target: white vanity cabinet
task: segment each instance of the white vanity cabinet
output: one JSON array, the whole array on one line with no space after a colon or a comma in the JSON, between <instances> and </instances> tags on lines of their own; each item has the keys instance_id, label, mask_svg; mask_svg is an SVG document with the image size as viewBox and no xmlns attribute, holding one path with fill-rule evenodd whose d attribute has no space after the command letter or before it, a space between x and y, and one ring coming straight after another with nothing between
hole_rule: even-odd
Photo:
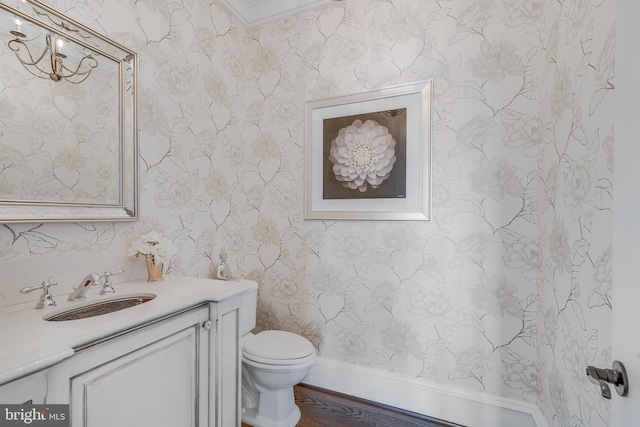
<instances>
[{"instance_id":1,"label":"white vanity cabinet","mask_svg":"<svg viewBox=\"0 0 640 427\"><path fill-rule=\"evenodd\" d=\"M70 403L71 423L72 427L138 427L143 426L166 427L215 427L240 426L240 363L238 327L239 319L239 298L232 298L221 302L201 305L131 329L123 333L93 342L76 349L73 356L50 368L48 372L48 392L46 403Z\"/></svg>"},{"instance_id":2,"label":"white vanity cabinet","mask_svg":"<svg viewBox=\"0 0 640 427\"><path fill-rule=\"evenodd\" d=\"M40 371L0 386L0 403L7 404L40 404L44 403L47 392L47 386L46 371Z\"/></svg>"}]
</instances>

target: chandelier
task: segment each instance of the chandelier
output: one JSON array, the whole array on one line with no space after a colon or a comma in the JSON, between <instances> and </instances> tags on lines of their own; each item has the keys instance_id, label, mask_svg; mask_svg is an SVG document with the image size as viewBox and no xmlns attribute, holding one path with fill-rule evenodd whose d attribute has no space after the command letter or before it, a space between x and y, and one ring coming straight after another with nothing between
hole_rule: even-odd
<instances>
[{"instance_id":1,"label":"chandelier","mask_svg":"<svg viewBox=\"0 0 640 427\"><path fill-rule=\"evenodd\" d=\"M40 54L34 54L35 48L30 47L28 43L32 42L38 38L28 39L26 35L21 30L21 21L16 19L16 29L9 32L16 38L7 42L8 47L14 52L17 58L27 71L36 77L44 79L48 79L58 82L64 79L69 82L75 84L79 84L88 78L94 68L98 67L98 61L90 54L85 54L75 66L69 64L68 56L61 52L64 44L62 39L50 34L45 34L45 44L44 48Z\"/></svg>"}]
</instances>

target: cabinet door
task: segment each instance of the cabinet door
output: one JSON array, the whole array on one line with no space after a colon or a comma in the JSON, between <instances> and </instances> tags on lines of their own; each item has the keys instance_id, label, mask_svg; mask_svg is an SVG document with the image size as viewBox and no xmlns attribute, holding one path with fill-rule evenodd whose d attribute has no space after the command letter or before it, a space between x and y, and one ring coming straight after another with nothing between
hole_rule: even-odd
<instances>
[{"instance_id":1,"label":"cabinet door","mask_svg":"<svg viewBox=\"0 0 640 427\"><path fill-rule=\"evenodd\" d=\"M41 371L0 386L0 403L7 404L23 404L27 403L34 404L40 404L44 403L45 398L47 391L46 371Z\"/></svg>"},{"instance_id":2,"label":"cabinet door","mask_svg":"<svg viewBox=\"0 0 640 427\"><path fill-rule=\"evenodd\" d=\"M50 370L48 403L71 403L71 426L76 427L139 427L143 426L164 427L204 427L208 425L208 391L209 331L202 326L209 318L209 308L202 308L155 323L81 351Z\"/></svg>"},{"instance_id":3,"label":"cabinet door","mask_svg":"<svg viewBox=\"0 0 640 427\"><path fill-rule=\"evenodd\" d=\"M158 341L151 345L73 378L71 384L72 424L90 427L124 427L155 426L159 427L198 426L200 421L198 416L199 374L198 336L201 329L195 326Z\"/></svg>"},{"instance_id":4,"label":"cabinet door","mask_svg":"<svg viewBox=\"0 0 640 427\"><path fill-rule=\"evenodd\" d=\"M240 328L240 302L239 298L234 298L212 305L211 312L216 319L215 328L215 341L210 341L210 359L211 367L209 380L211 385L209 392L209 417L210 427L228 427L241 425L241 379Z\"/></svg>"}]
</instances>

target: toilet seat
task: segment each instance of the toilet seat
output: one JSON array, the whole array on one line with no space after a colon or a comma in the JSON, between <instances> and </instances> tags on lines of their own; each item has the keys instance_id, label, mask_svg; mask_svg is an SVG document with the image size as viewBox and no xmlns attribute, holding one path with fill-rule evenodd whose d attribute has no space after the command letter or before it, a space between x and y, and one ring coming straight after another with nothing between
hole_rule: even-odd
<instances>
[{"instance_id":1,"label":"toilet seat","mask_svg":"<svg viewBox=\"0 0 640 427\"><path fill-rule=\"evenodd\" d=\"M253 365L259 364L260 365L269 365L275 367L280 366L286 368L294 369L299 366L304 366L310 362L312 365L316 358L315 352L303 358L274 360L276 359L268 359L256 357L243 352L243 361L244 361Z\"/></svg>"},{"instance_id":2,"label":"toilet seat","mask_svg":"<svg viewBox=\"0 0 640 427\"><path fill-rule=\"evenodd\" d=\"M315 350L310 341L299 335L290 332L270 330L261 332L251 337L245 341L243 348L243 357L252 361L272 365L292 365L303 364L315 359Z\"/></svg>"}]
</instances>

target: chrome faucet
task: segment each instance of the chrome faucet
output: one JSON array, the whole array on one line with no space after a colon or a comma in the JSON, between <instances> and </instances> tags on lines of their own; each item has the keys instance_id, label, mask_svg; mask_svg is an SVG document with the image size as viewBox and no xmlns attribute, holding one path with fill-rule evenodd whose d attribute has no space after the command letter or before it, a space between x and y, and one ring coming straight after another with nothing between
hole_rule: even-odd
<instances>
[{"instance_id":1,"label":"chrome faucet","mask_svg":"<svg viewBox=\"0 0 640 427\"><path fill-rule=\"evenodd\" d=\"M70 301L78 301L84 299L88 290L92 286L96 286L101 284L101 276L95 273L91 273L85 277L81 283L73 288L73 292L69 296L67 300Z\"/></svg>"}]
</instances>

